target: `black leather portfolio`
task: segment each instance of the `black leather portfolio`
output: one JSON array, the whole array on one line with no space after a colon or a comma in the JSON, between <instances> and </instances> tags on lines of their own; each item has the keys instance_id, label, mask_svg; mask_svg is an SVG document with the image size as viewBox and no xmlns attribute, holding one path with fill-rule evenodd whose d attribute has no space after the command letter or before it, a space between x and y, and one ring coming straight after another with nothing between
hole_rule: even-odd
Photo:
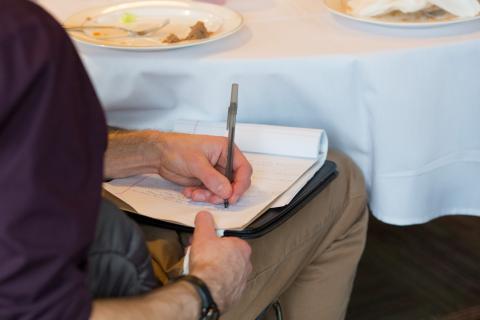
<instances>
[{"instance_id":1,"label":"black leather portfolio","mask_svg":"<svg viewBox=\"0 0 480 320\"><path fill-rule=\"evenodd\" d=\"M245 228L241 230L224 230L224 236L234 236L246 239L250 239L257 238L273 230L294 215L314 197L324 189L337 175L336 164L328 159L325 163L310 180L296 195L287 206L269 209L265 212ZM140 223L153 225L164 228L187 232L193 232L193 228L183 225L163 221L151 218L139 214L129 213L130 217Z\"/></svg>"}]
</instances>

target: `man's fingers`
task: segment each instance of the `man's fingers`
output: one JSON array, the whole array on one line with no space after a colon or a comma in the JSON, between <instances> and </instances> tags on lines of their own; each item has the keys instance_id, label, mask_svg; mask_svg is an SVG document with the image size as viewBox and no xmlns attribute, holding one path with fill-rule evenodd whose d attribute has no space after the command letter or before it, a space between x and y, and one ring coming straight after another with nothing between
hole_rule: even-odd
<instances>
[{"instance_id":1,"label":"man's fingers","mask_svg":"<svg viewBox=\"0 0 480 320\"><path fill-rule=\"evenodd\" d=\"M161 169L159 173L164 178L177 184L185 186L197 186L201 184L201 181L195 178L187 177L179 175L164 168Z\"/></svg>"},{"instance_id":2,"label":"man's fingers","mask_svg":"<svg viewBox=\"0 0 480 320\"><path fill-rule=\"evenodd\" d=\"M235 172L234 181L232 186L233 190L232 195L229 200L232 203L236 203L240 197L244 194L251 184L251 168L243 167L241 167Z\"/></svg>"},{"instance_id":3,"label":"man's fingers","mask_svg":"<svg viewBox=\"0 0 480 320\"><path fill-rule=\"evenodd\" d=\"M183 193L184 196L194 201L201 202L205 202L213 204L220 204L224 202L224 199L216 195L209 190L202 186L203 187L188 187L184 188Z\"/></svg>"},{"instance_id":4,"label":"man's fingers","mask_svg":"<svg viewBox=\"0 0 480 320\"><path fill-rule=\"evenodd\" d=\"M192 194L191 198L193 201L202 202L209 202L209 200L212 196L214 194L210 191L206 189L202 188L198 188L192 192Z\"/></svg>"},{"instance_id":5,"label":"man's fingers","mask_svg":"<svg viewBox=\"0 0 480 320\"><path fill-rule=\"evenodd\" d=\"M195 222L195 229L193 235L193 242L209 239L216 237L215 223L212 216L209 212L205 211L201 211L196 215Z\"/></svg>"},{"instance_id":6,"label":"man's fingers","mask_svg":"<svg viewBox=\"0 0 480 320\"><path fill-rule=\"evenodd\" d=\"M195 164L192 164L192 172L197 178L201 180L205 187L218 196L224 198L229 198L232 193L232 188L231 184L226 177L216 170L210 163L206 158L198 158Z\"/></svg>"},{"instance_id":7,"label":"man's fingers","mask_svg":"<svg viewBox=\"0 0 480 320\"><path fill-rule=\"evenodd\" d=\"M252 167L242 152L235 145L233 160L233 182L228 181L223 172L226 165L226 155L224 150L220 157L216 159L217 163L212 165L208 159L204 157L200 157L196 158L192 161L190 166L191 174L200 180L208 191L201 187L185 188L183 194L187 197L195 201L206 202L217 204L222 203L224 199L228 199L231 204L236 203L239 199L251 185Z\"/></svg>"}]
</instances>

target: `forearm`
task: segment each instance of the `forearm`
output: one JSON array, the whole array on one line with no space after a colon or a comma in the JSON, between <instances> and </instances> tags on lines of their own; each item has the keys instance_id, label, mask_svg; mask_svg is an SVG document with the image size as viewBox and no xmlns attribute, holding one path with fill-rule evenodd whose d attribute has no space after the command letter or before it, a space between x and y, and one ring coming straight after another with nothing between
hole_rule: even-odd
<instances>
[{"instance_id":1,"label":"forearm","mask_svg":"<svg viewBox=\"0 0 480 320\"><path fill-rule=\"evenodd\" d=\"M157 174L169 181L187 187L183 190L185 196L195 201L215 203L221 203L227 198L233 205L251 184L252 169L246 158L238 148L234 148L235 155L233 164L234 173L233 182L229 181L222 173L227 164L227 140L223 137L169 132L149 131L130 131L114 130L109 133L109 142L104 161L104 178L120 178L149 173Z\"/></svg>"},{"instance_id":2,"label":"forearm","mask_svg":"<svg viewBox=\"0 0 480 320\"><path fill-rule=\"evenodd\" d=\"M199 319L200 301L197 293L192 285L184 281L178 281L178 282L161 288L141 297L96 300L94 303L91 320L106 320L113 319L117 320L130 319L142 320L155 319L161 319L165 320L174 319Z\"/></svg>"},{"instance_id":3,"label":"forearm","mask_svg":"<svg viewBox=\"0 0 480 320\"><path fill-rule=\"evenodd\" d=\"M104 178L116 178L148 173L156 173L158 162L158 143L161 139L162 133L157 131L134 131L110 130L109 135L108 147L104 157Z\"/></svg>"}]
</instances>

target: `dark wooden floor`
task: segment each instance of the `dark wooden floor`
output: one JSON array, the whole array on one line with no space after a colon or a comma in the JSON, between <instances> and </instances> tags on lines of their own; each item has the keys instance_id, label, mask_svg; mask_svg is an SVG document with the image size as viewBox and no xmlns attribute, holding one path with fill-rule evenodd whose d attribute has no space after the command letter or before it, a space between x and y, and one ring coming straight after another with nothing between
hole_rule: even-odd
<instances>
[{"instance_id":1,"label":"dark wooden floor","mask_svg":"<svg viewBox=\"0 0 480 320\"><path fill-rule=\"evenodd\" d=\"M347 320L415 320L419 319L480 320L480 217L450 216L438 219L423 225L404 227L398 227L384 224L372 217L365 252L360 263L348 313Z\"/></svg>"}]
</instances>

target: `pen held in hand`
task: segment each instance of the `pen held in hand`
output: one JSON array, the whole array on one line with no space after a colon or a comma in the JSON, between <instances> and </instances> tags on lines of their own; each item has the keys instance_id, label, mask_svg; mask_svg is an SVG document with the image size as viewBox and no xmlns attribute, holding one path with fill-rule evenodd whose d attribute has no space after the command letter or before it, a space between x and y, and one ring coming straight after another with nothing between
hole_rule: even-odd
<instances>
[{"instance_id":1,"label":"pen held in hand","mask_svg":"<svg viewBox=\"0 0 480 320\"><path fill-rule=\"evenodd\" d=\"M238 102L238 84L232 84L230 104L228 110L227 124L228 136L227 159L227 163L226 170L225 174L227 179L231 182L233 182L233 166L234 142L235 130L236 118ZM224 207L227 208L229 207L229 203L228 199L224 199Z\"/></svg>"}]
</instances>

